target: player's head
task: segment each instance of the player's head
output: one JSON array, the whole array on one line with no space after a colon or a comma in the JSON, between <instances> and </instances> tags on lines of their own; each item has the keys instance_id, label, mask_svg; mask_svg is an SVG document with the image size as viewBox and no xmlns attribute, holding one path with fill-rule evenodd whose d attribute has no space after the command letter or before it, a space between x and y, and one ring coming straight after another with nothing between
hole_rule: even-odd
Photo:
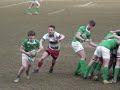
<instances>
[{"instance_id":1,"label":"player's head","mask_svg":"<svg viewBox=\"0 0 120 90\"><path fill-rule=\"evenodd\" d=\"M55 26L53 25L49 25L48 28L48 32L50 35L54 34L55 30Z\"/></svg>"},{"instance_id":2,"label":"player's head","mask_svg":"<svg viewBox=\"0 0 120 90\"><path fill-rule=\"evenodd\" d=\"M96 24L94 20L90 20L87 26L88 31L89 30L93 29Z\"/></svg>"},{"instance_id":3,"label":"player's head","mask_svg":"<svg viewBox=\"0 0 120 90\"><path fill-rule=\"evenodd\" d=\"M28 33L28 37L30 41L33 41L35 37L35 32L33 31L29 31Z\"/></svg>"}]
</instances>

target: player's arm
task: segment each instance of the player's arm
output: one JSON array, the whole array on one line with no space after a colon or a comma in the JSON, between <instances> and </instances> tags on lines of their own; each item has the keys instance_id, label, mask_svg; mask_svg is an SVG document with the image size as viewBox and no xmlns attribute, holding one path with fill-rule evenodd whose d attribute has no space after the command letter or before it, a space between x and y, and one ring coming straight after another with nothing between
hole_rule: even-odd
<instances>
[{"instance_id":1,"label":"player's arm","mask_svg":"<svg viewBox=\"0 0 120 90\"><path fill-rule=\"evenodd\" d=\"M77 32L76 37L78 39L83 41L84 43L85 39L81 37L82 32L81 34L81 32Z\"/></svg>"},{"instance_id":2,"label":"player's arm","mask_svg":"<svg viewBox=\"0 0 120 90\"><path fill-rule=\"evenodd\" d=\"M88 39L85 41L89 43L90 46L91 44L91 46L96 48L98 46L96 44L92 42L92 39Z\"/></svg>"},{"instance_id":3,"label":"player's arm","mask_svg":"<svg viewBox=\"0 0 120 90\"><path fill-rule=\"evenodd\" d=\"M120 36L113 35L108 38L110 39L115 38L120 40Z\"/></svg>"},{"instance_id":4,"label":"player's arm","mask_svg":"<svg viewBox=\"0 0 120 90\"><path fill-rule=\"evenodd\" d=\"M40 41L40 50L43 50L44 49L43 44L44 41L46 41L42 38Z\"/></svg>"},{"instance_id":5,"label":"player's arm","mask_svg":"<svg viewBox=\"0 0 120 90\"><path fill-rule=\"evenodd\" d=\"M110 31L111 33L115 33L120 32L120 30L116 30L114 31Z\"/></svg>"},{"instance_id":6,"label":"player's arm","mask_svg":"<svg viewBox=\"0 0 120 90\"><path fill-rule=\"evenodd\" d=\"M62 34L61 33L59 37L61 38L58 39L58 43L59 42L65 38L66 37Z\"/></svg>"},{"instance_id":7,"label":"player's arm","mask_svg":"<svg viewBox=\"0 0 120 90\"><path fill-rule=\"evenodd\" d=\"M117 44L120 45L120 41L117 41Z\"/></svg>"},{"instance_id":8,"label":"player's arm","mask_svg":"<svg viewBox=\"0 0 120 90\"><path fill-rule=\"evenodd\" d=\"M43 47L42 49L40 44L37 51L37 53L38 53L43 50Z\"/></svg>"},{"instance_id":9,"label":"player's arm","mask_svg":"<svg viewBox=\"0 0 120 90\"><path fill-rule=\"evenodd\" d=\"M46 34L40 39L39 44L40 42L40 50L43 50L44 49L43 44L44 41L47 40L49 41L48 34Z\"/></svg>"},{"instance_id":10,"label":"player's arm","mask_svg":"<svg viewBox=\"0 0 120 90\"><path fill-rule=\"evenodd\" d=\"M31 56L31 54L30 53L25 51L25 47L22 45L21 44L20 51L20 52L25 54L29 56Z\"/></svg>"}]
</instances>

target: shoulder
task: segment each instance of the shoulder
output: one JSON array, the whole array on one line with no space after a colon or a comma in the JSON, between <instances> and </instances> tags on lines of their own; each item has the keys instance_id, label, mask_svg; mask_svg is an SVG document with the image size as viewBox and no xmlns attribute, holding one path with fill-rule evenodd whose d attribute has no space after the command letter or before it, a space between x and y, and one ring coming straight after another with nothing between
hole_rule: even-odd
<instances>
[{"instance_id":1,"label":"shoulder","mask_svg":"<svg viewBox=\"0 0 120 90\"><path fill-rule=\"evenodd\" d=\"M43 37L48 36L49 36L49 33L47 33L43 35Z\"/></svg>"},{"instance_id":2,"label":"shoulder","mask_svg":"<svg viewBox=\"0 0 120 90\"><path fill-rule=\"evenodd\" d=\"M37 39L35 39L36 44L39 45L40 43L41 42Z\"/></svg>"},{"instance_id":3,"label":"shoulder","mask_svg":"<svg viewBox=\"0 0 120 90\"><path fill-rule=\"evenodd\" d=\"M61 34L55 31L54 36L59 37Z\"/></svg>"},{"instance_id":4,"label":"shoulder","mask_svg":"<svg viewBox=\"0 0 120 90\"><path fill-rule=\"evenodd\" d=\"M84 29L87 27L83 25L84 26L80 26L79 28Z\"/></svg>"},{"instance_id":5,"label":"shoulder","mask_svg":"<svg viewBox=\"0 0 120 90\"><path fill-rule=\"evenodd\" d=\"M86 30L86 26L80 26L78 30L78 31L82 31L80 30L85 31Z\"/></svg>"},{"instance_id":6,"label":"shoulder","mask_svg":"<svg viewBox=\"0 0 120 90\"><path fill-rule=\"evenodd\" d=\"M25 45L26 45L29 40L28 39L24 39L22 42L23 47Z\"/></svg>"},{"instance_id":7,"label":"shoulder","mask_svg":"<svg viewBox=\"0 0 120 90\"><path fill-rule=\"evenodd\" d=\"M57 34L61 34L55 31L54 35L55 34L56 35Z\"/></svg>"},{"instance_id":8,"label":"shoulder","mask_svg":"<svg viewBox=\"0 0 120 90\"><path fill-rule=\"evenodd\" d=\"M24 39L22 42L26 43L30 40L27 39Z\"/></svg>"},{"instance_id":9,"label":"shoulder","mask_svg":"<svg viewBox=\"0 0 120 90\"><path fill-rule=\"evenodd\" d=\"M34 39L36 40L34 41L39 43L39 40L38 39Z\"/></svg>"}]
</instances>

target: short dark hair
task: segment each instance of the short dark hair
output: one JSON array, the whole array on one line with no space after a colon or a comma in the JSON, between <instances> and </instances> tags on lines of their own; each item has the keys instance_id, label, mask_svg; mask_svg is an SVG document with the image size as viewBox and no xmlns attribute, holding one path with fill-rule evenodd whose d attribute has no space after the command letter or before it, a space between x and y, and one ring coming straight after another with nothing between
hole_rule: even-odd
<instances>
[{"instance_id":1,"label":"short dark hair","mask_svg":"<svg viewBox=\"0 0 120 90\"><path fill-rule=\"evenodd\" d=\"M94 20L90 20L89 23L90 25L95 26L96 24Z\"/></svg>"},{"instance_id":2,"label":"short dark hair","mask_svg":"<svg viewBox=\"0 0 120 90\"><path fill-rule=\"evenodd\" d=\"M49 27L53 28L55 31L55 26L53 25L49 25Z\"/></svg>"},{"instance_id":3,"label":"short dark hair","mask_svg":"<svg viewBox=\"0 0 120 90\"><path fill-rule=\"evenodd\" d=\"M35 36L35 32L33 31L29 31L28 34L28 36Z\"/></svg>"}]
</instances>

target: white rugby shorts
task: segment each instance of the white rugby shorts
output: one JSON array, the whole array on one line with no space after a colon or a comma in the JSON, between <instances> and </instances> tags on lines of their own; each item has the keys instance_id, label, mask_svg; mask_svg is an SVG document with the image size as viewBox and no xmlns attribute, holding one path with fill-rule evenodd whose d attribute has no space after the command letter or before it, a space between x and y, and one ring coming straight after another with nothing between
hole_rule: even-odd
<instances>
[{"instance_id":1,"label":"white rugby shorts","mask_svg":"<svg viewBox=\"0 0 120 90\"><path fill-rule=\"evenodd\" d=\"M81 50L85 50L84 49L82 45L79 41L75 41L77 42L72 42L71 45L75 52L77 52Z\"/></svg>"},{"instance_id":2,"label":"white rugby shorts","mask_svg":"<svg viewBox=\"0 0 120 90\"><path fill-rule=\"evenodd\" d=\"M34 62L35 58L36 57L32 58L28 57L26 54L22 53L22 64L24 65L25 62L29 63L27 64L32 64Z\"/></svg>"},{"instance_id":3,"label":"white rugby shorts","mask_svg":"<svg viewBox=\"0 0 120 90\"><path fill-rule=\"evenodd\" d=\"M41 4L37 1L39 0L33 0L32 2L33 4L37 4L39 5Z\"/></svg>"},{"instance_id":4,"label":"white rugby shorts","mask_svg":"<svg viewBox=\"0 0 120 90\"><path fill-rule=\"evenodd\" d=\"M104 59L110 59L110 50L103 46L98 46L95 51L94 54L95 55L99 57L99 58L102 57Z\"/></svg>"}]
</instances>

